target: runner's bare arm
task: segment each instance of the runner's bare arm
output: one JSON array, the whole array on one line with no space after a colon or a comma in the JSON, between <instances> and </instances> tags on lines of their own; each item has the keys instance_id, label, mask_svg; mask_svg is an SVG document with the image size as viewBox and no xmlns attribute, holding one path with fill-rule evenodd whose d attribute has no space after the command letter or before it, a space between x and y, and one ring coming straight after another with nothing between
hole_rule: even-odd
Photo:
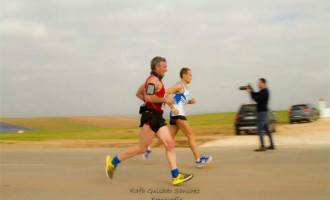
<instances>
[{"instance_id":1,"label":"runner's bare arm","mask_svg":"<svg viewBox=\"0 0 330 200\"><path fill-rule=\"evenodd\" d=\"M137 91L136 96L143 101L144 101L144 84L142 84Z\"/></svg>"},{"instance_id":2,"label":"runner's bare arm","mask_svg":"<svg viewBox=\"0 0 330 200\"><path fill-rule=\"evenodd\" d=\"M168 95L177 93L181 93L179 92L183 89L181 84L178 83L173 86L166 90L165 94ZM170 108L174 114L178 114L179 111L173 106L173 103L169 103L171 104L167 104Z\"/></svg>"},{"instance_id":3,"label":"runner's bare arm","mask_svg":"<svg viewBox=\"0 0 330 200\"><path fill-rule=\"evenodd\" d=\"M168 89L166 90L165 94L168 95L176 93L179 93L182 89L182 88L181 84L178 83Z\"/></svg>"},{"instance_id":4,"label":"runner's bare arm","mask_svg":"<svg viewBox=\"0 0 330 200\"><path fill-rule=\"evenodd\" d=\"M168 97L162 98L164 97L159 97L156 95L155 94L151 95L146 93L146 90L144 90L144 98L146 102L153 103L173 103L174 101L173 97ZM162 85L158 79L156 78L150 78L147 84L149 84L150 83L155 85L155 92L157 92L161 89Z\"/></svg>"}]
</instances>

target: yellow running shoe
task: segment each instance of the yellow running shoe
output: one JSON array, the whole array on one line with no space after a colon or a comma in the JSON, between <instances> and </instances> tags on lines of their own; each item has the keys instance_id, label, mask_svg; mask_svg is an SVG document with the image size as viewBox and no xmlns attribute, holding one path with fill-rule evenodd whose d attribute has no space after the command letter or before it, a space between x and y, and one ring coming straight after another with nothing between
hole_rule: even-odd
<instances>
[{"instance_id":1,"label":"yellow running shoe","mask_svg":"<svg viewBox=\"0 0 330 200\"><path fill-rule=\"evenodd\" d=\"M188 181L193 178L193 174L191 174L179 173L179 174L176 178L172 178L172 183L173 185L177 185L184 182Z\"/></svg>"},{"instance_id":2,"label":"yellow running shoe","mask_svg":"<svg viewBox=\"0 0 330 200\"><path fill-rule=\"evenodd\" d=\"M111 179L113 178L113 174L116 168L116 166L112 164L113 157L112 157L108 155L107 157L106 155L106 166L105 171L107 176Z\"/></svg>"}]
</instances>

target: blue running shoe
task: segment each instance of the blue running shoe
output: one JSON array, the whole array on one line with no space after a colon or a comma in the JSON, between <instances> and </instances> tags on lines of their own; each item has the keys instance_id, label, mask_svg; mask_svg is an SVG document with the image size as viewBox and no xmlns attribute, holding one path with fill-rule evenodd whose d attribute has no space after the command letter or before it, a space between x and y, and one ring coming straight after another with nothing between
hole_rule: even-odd
<instances>
[{"instance_id":1,"label":"blue running shoe","mask_svg":"<svg viewBox=\"0 0 330 200\"><path fill-rule=\"evenodd\" d=\"M149 146L147 150L144 154L142 154L143 159L146 160L148 159L148 157L151 152L151 148Z\"/></svg>"},{"instance_id":2,"label":"blue running shoe","mask_svg":"<svg viewBox=\"0 0 330 200\"><path fill-rule=\"evenodd\" d=\"M206 164L210 163L212 160L212 156L206 157L203 156L198 159L200 160L195 161L195 162L197 166L198 167L202 167Z\"/></svg>"}]
</instances>

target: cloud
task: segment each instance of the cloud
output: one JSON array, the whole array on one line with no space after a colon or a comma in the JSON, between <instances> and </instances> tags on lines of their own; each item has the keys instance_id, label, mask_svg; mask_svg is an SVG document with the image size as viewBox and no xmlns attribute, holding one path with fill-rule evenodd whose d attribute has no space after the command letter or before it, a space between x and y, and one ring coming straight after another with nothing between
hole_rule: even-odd
<instances>
[{"instance_id":1,"label":"cloud","mask_svg":"<svg viewBox=\"0 0 330 200\"><path fill-rule=\"evenodd\" d=\"M330 29L327 23L330 15L328 1L324 0L312 1L251 1L247 4L244 0L226 1L171 1L155 2L146 0L125 2L116 0L86 1L28 1L5 0L0 11L0 32L1 36L0 41L1 78L0 82L1 96L1 117L92 115L134 115L140 103L134 96L137 86L144 81L150 70L149 63L152 57L158 55L167 57L169 70L164 81L167 88L178 81L178 73L181 67L190 67L193 71L192 95L198 99L198 104L188 108L188 113L235 111L241 103L251 102L244 92L237 91L237 87L250 82L255 83L259 77L265 77L269 80L272 97L270 106L274 109L287 109L290 104L305 102L315 103L321 96L330 102L329 67L329 41Z\"/></svg>"},{"instance_id":2,"label":"cloud","mask_svg":"<svg viewBox=\"0 0 330 200\"><path fill-rule=\"evenodd\" d=\"M42 24L35 23L33 22L23 21L15 19L7 19L9 20L4 20L0 22L0 31L3 35L5 37L9 36L28 37L43 37L46 33L46 27Z\"/></svg>"},{"instance_id":3,"label":"cloud","mask_svg":"<svg viewBox=\"0 0 330 200\"><path fill-rule=\"evenodd\" d=\"M282 22L289 21L293 20L297 18L297 15L293 13L286 13L288 14L283 14L277 17L272 20L274 22Z\"/></svg>"}]
</instances>

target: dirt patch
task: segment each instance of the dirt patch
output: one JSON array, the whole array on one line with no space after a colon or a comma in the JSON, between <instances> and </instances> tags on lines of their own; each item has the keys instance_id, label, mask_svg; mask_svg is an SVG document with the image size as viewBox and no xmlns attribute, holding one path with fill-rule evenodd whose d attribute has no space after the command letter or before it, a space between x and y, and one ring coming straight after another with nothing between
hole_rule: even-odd
<instances>
[{"instance_id":1,"label":"dirt patch","mask_svg":"<svg viewBox=\"0 0 330 200\"><path fill-rule=\"evenodd\" d=\"M0 148L13 149L36 148L103 148L101 147L108 148L116 148L129 147L138 144L138 139L105 139L101 140L97 139L98 140L60 140L38 141L16 141L6 140L0 141ZM196 139L197 144L200 145L218 139L218 136L197 136ZM176 142L176 147L188 147L187 137L181 136L175 138ZM158 140L155 137L154 141ZM158 147L163 149L163 146Z\"/></svg>"},{"instance_id":2,"label":"dirt patch","mask_svg":"<svg viewBox=\"0 0 330 200\"><path fill-rule=\"evenodd\" d=\"M330 119L322 119L312 123L287 124L283 124L277 127L277 131L273 135L275 145L330 145ZM250 145L259 146L259 140L258 136L254 135L245 135L237 136L223 135L217 140L204 144L203 145L204 147L221 146L235 146ZM268 145L268 138L266 135L265 138L266 145Z\"/></svg>"},{"instance_id":3,"label":"dirt patch","mask_svg":"<svg viewBox=\"0 0 330 200\"><path fill-rule=\"evenodd\" d=\"M300 123L288 124L284 126L282 126L278 128L278 132L282 135L300 135L302 134L313 135L313 133L329 133L330 135L330 118L325 118L327 119L319 119L318 121L310 123L304 122L305 123Z\"/></svg>"},{"instance_id":4,"label":"dirt patch","mask_svg":"<svg viewBox=\"0 0 330 200\"><path fill-rule=\"evenodd\" d=\"M128 128L135 127L139 126L139 118L127 117L116 116L114 117L57 117L51 118L53 117L43 118L0 118L0 122L1 121L15 125L21 126L32 129L38 131L59 131L82 130L94 130L102 128Z\"/></svg>"},{"instance_id":5,"label":"dirt patch","mask_svg":"<svg viewBox=\"0 0 330 200\"><path fill-rule=\"evenodd\" d=\"M139 119L137 118L125 117L71 117L68 119L82 123L84 123L98 126L106 128L127 128L134 127L138 126L139 122Z\"/></svg>"}]
</instances>

